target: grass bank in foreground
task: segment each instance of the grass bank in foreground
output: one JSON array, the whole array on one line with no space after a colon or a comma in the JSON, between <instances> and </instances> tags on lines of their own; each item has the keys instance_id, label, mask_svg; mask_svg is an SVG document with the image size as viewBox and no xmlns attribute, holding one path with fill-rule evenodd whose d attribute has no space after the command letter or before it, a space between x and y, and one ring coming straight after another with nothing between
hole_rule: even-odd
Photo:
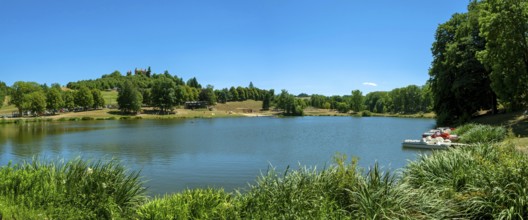
<instances>
[{"instance_id":1,"label":"grass bank in foreground","mask_svg":"<svg viewBox=\"0 0 528 220\"><path fill-rule=\"evenodd\" d=\"M323 170L303 168L279 173L273 169L261 176L243 192L228 193L220 189L194 189L155 198L145 199L141 180L136 173L127 172L114 161L106 162L87 162L80 160L65 162L34 162L0 167L0 214L3 219L67 219L71 218L90 219L455 219L519 219L528 218L528 156L517 150L503 128L475 125L469 125L458 130L462 140L468 142L480 136L479 143L469 146L434 152L410 163L397 174L386 172L375 164L369 169L359 168L355 159L348 163L344 156L337 156L334 164Z\"/></svg>"}]
</instances>

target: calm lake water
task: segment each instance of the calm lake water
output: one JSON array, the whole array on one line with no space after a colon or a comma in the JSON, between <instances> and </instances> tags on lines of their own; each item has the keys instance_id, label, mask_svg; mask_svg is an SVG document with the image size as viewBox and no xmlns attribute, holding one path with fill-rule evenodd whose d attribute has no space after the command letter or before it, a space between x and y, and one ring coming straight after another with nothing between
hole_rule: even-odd
<instances>
[{"instance_id":1,"label":"calm lake water","mask_svg":"<svg viewBox=\"0 0 528 220\"><path fill-rule=\"evenodd\" d=\"M187 188L206 187L222 187L228 191L245 187L250 183L254 183L256 177L267 170L270 165L283 171L288 165L296 169L299 165L322 168L332 163L332 157L338 153L359 157L359 166L366 167L373 165L376 161L384 167L393 170L403 167L408 161L416 158L420 151L402 149L401 140L420 137L421 133L433 127L435 122L431 119L418 119L367 117L298 117L286 118L260 117L258 118L225 118L213 119L94 121L31 123L19 125L0 125L0 165L5 165L10 161L17 162L30 159L35 155L48 159L84 157L86 159L117 158L130 169L141 169L151 195L170 193L180 191Z\"/></svg>"}]
</instances>

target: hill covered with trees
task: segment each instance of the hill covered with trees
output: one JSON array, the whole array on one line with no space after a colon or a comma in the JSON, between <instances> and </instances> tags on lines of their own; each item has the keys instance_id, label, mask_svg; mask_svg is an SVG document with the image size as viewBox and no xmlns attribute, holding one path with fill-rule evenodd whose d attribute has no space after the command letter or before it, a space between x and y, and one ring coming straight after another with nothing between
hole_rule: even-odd
<instances>
[{"instance_id":1,"label":"hill covered with trees","mask_svg":"<svg viewBox=\"0 0 528 220\"><path fill-rule=\"evenodd\" d=\"M141 112L143 107L152 107L159 114L171 113L175 108L181 107L190 102L200 102L207 106L213 106L217 103L236 102L253 100L262 102L262 110L266 111L271 109L282 110L284 115L304 115L304 108L311 107L321 109L335 110L343 113L367 111L379 113L413 114L421 112L430 112L432 108L432 97L429 86L419 86L413 85L386 92L382 91L372 92L365 95L359 90L352 91L350 95L338 96L310 95L303 93L296 96L283 89L278 95L273 89L266 90L255 87L251 81L247 87L240 86L220 89L215 89L213 85L202 86L194 76L186 81L182 78L171 74L167 70L163 73L152 73L150 67L145 70L136 68L133 72L129 71L124 75L117 71L104 75L100 78L67 83L66 89L55 83L50 87L33 82L26 82L20 81L9 87L4 85L3 94L11 94L11 104L15 105L21 115L25 112L35 115L54 114L65 111L97 109L106 105L100 91L117 91L117 106L107 106L105 107L118 108L125 114L135 114Z\"/></svg>"}]
</instances>

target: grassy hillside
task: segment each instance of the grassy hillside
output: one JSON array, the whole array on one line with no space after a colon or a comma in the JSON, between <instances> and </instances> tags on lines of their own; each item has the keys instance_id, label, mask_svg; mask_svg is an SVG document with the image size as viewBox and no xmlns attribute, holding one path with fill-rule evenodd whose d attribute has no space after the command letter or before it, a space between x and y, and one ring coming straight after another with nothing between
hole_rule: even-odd
<instances>
[{"instance_id":1,"label":"grassy hillside","mask_svg":"<svg viewBox=\"0 0 528 220\"><path fill-rule=\"evenodd\" d=\"M109 91L103 91L101 92L105 101L105 104L108 105L117 105L117 101L118 93L116 90L113 90Z\"/></svg>"}]
</instances>

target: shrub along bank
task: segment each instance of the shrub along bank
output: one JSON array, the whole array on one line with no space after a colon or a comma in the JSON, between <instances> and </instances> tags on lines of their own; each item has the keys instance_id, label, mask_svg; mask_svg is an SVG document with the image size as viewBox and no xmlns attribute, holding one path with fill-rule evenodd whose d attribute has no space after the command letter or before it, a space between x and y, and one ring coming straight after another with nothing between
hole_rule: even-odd
<instances>
[{"instance_id":1,"label":"shrub along bank","mask_svg":"<svg viewBox=\"0 0 528 220\"><path fill-rule=\"evenodd\" d=\"M342 156L336 157L334 164L323 170L303 168L279 173L273 169L261 176L243 192L228 193L220 189L195 189L151 199L145 199L141 180L137 173L130 173L114 161L106 162L86 162L79 159L64 163L44 163L37 160L19 165L10 165L0 168L0 213L3 219L66 219L71 218L94 219L305 219L439 219L448 218L489 219L493 218L518 219L528 218L528 159L526 155L516 150L510 141L497 142L507 137L503 129L475 127L460 129L462 138L472 132L494 138L480 138L479 144L423 155L417 161L411 162L397 175L380 169L377 165L365 170L357 167L356 159L349 162ZM483 130L476 133L475 129Z\"/></svg>"}]
</instances>

